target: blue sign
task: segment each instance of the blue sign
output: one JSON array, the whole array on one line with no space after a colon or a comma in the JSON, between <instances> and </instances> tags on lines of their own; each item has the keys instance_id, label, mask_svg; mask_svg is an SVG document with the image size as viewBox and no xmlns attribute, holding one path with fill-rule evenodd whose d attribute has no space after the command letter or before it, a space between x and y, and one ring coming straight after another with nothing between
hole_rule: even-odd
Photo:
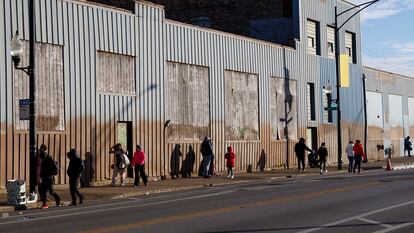
<instances>
[{"instance_id":1,"label":"blue sign","mask_svg":"<svg viewBox=\"0 0 414 233\"><path fill-rule=\"evenodd\" d=\"M19 115L20 120L29 120L30 116L30 99L20 99L19 102Z\"/></svg>"}]
</instances>

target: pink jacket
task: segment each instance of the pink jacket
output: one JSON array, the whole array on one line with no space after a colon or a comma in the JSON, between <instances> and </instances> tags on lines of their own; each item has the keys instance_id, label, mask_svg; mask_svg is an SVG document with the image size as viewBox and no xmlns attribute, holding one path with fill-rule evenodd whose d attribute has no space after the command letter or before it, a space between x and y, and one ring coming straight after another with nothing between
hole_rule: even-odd
<instances>
[{"instance_id":1,"label":"pink jacket","mask_svg":"<svg viewBox=\"0 0 414 233\"><path fill-rule=\"evenodd\" d=\"M132 160L131 165L133 168L136 165L143 165L145 162L146 157L144 151L142 150L138 151L135 151L134 156Z\"/></svg>"}]
</instances>

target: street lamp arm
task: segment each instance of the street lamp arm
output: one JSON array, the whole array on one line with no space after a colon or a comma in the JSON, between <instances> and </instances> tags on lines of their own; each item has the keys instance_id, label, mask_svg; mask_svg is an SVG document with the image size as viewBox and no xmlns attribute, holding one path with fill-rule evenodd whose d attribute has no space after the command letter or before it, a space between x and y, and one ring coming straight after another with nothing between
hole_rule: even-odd
<instances>
[{"instance_id":1,"label":"street lamp arm","mask_svg":"<svg viewBox=\"0 0 414 233\"><path fill-rule=\"evenodd\" d=\"M364 10L366 8L375 3L379 1L380 0L374 0L376 1L367 2L354 7L347 10L339 14L338 13L336 17L338 17L343 14L351 10L361 6L365 5L364 7L360 9L351 16L343 23L335 30L337 30L339 31L342 27L356 15L360 12Z\"/></svg>"},{"instance_id":2,"label":"street lamp arm","mask_svg":"<svg viewBox=\"0 0 414 233\"><path fill-rule=\"evenodd\" d=\"M30 76L30 72L29 71L30 67L29 66L25 67L19 67L15 66L15 69L23 71L25 73Z\"/></svg>"},{"instance_id":3,"label":"street lamp arm","mask_svg":"<svg viewBox=\"0 0 414 233\"><path fill-rule=\"evenodd\" d=\"M362 10L371 5L379 1L380 0L375 0L367 2L366 2L353 7L346 10L336 15L337 17L341 16L341 15L346 13L356 8L366 5L368 5L364 7L364 8L357 12L363 11Z\"/></svg>"}]
</instances>

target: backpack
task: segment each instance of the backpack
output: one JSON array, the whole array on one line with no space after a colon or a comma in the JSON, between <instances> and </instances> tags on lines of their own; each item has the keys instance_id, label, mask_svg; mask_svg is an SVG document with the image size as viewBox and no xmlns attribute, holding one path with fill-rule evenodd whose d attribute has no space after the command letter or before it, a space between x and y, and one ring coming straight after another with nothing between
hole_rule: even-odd
<instances>
[{"instance_id":1,"label":"backpack","mask_svg":"<svg viewBox=\"0 0 414 233\"><path fill-rule=\"evenodd\" d=\"M48 161L47 166L48 164L48 175L53 176L54 176L58 175L59 167L58 162L54 160L51 158L49 158Z\"/></svg>"}]
</instances>

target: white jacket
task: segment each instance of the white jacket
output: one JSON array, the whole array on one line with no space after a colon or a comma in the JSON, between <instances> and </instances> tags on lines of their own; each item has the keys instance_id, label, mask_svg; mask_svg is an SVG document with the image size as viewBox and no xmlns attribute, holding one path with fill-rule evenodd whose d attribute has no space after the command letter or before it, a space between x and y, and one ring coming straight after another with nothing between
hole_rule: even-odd
<instances>
[{"instance_id":1,"label":"white jacket","mask_svg":"<svg viewBox=\"0 0 414 233\"><path fill-rule=\"evenodd\" d=\"M348 144L345 151L348 157L354 157L354 152L353 150L354 144L350 143L351 144Z\"/></svg>"}]
</instances>

